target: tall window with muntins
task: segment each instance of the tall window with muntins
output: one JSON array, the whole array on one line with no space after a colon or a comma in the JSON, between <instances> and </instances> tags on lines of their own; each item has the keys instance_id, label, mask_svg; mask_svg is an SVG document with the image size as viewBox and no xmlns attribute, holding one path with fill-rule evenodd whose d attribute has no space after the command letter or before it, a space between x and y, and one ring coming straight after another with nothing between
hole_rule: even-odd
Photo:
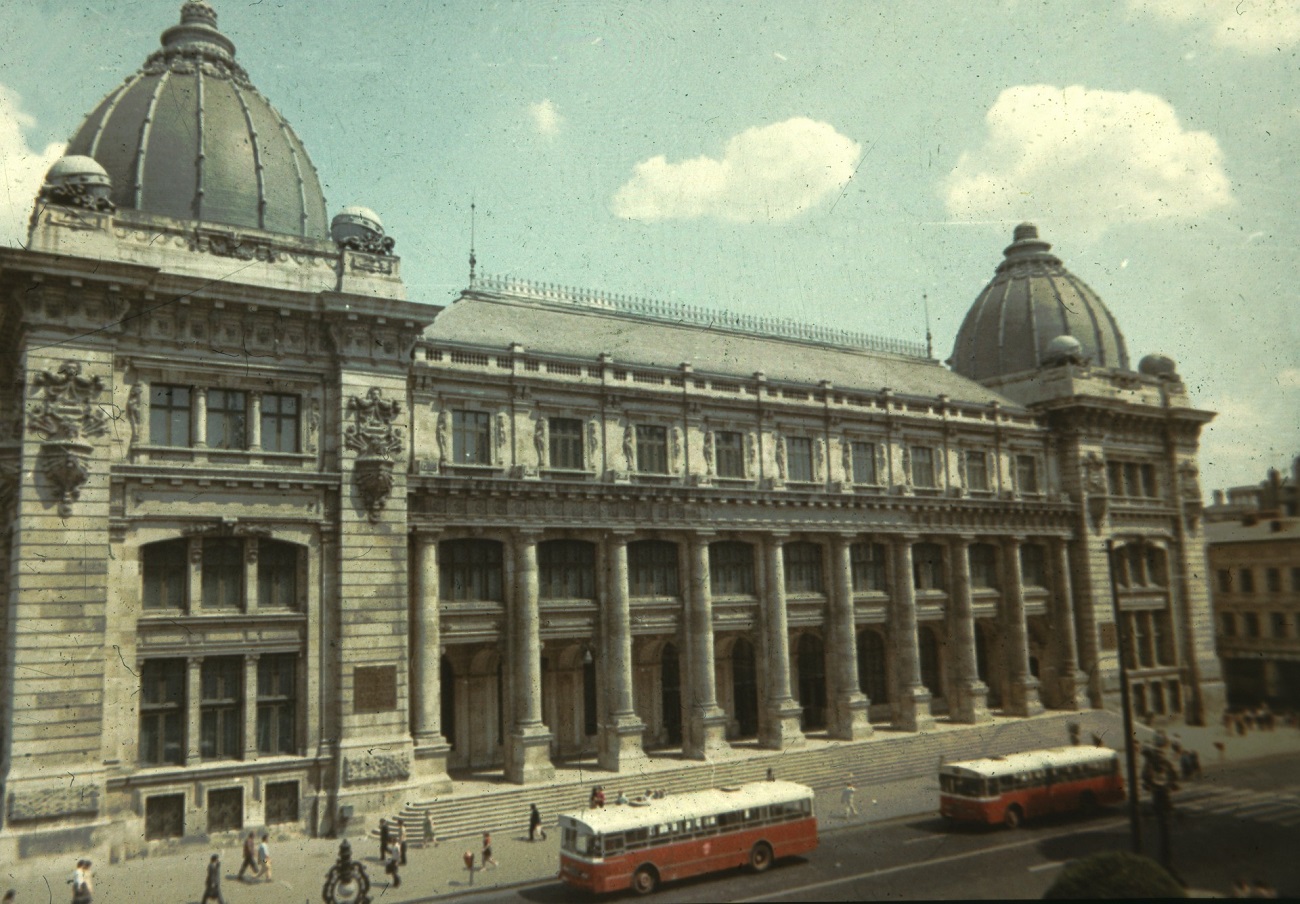
<instances>
[{"instance_id":1,"label":"tall window with muntins","mask_svg":"<svg viewBox=\"0 0 1300 904\"><path fill-rule=\"evenodd\" d=\"M1286 614L1281 612L1273 612L1270 617L1271 621L1271 636L1275 638L1285 638L1287 635L1287 621Z\"/></svg>"},{"instance_id":2,"label":"tall window with muntins","mask_svg":"<svg viewBox=\"0 0 1300 904\"><path fill-rule=\"evenodd\" d=\"M1107 460L1108 487L1110 496L1138 498L1156 498L1160 495L1156 477L1156 470L1154 464L1117 460Z\"/></svg>"},{"instance_id":3,"label":"tall window with muntins","mask_svg":"<svg viewBox=\"0 0 1300 904\"><path fill-rule=\"evenodd\" d=\"M888 696L886 647L883 636L877 631L872 629L865 629L858 634L857 647L859 682L860 690L872 704L886 703Z\"/></svg>"},{"instance_id":4,"label":"tall window with muntins","mask_svg":"<svg viewBox=\"0 0 1300 904\"><path fill-rule=\"evenodd\" d=\"M910 446L911 476L913 486L919 488L933 488L937 486L934 449L927 446Z\"/></svg>"},{"instance_id":5,"label":"tall window with muntins","mask_svg":"<svg viewBox=\"0 0 1300 904\"><path fill-rule=\"evenodd\" d=\"M188 579L189 569L188 554L189 540L177 539L148 544L141 548L143 580L143 607L147 610L171 609L180 610L185 609L188 592Z\"/></svg>"},{"instance_id":6,"label":"tall window with muntins","mask_svg":"<svg viewBox=\"0 0 1300 904\"><path fill-rule=\"evenodd\" d=\"M206 760L235 759L240 757L242 750L241 738L243 721L242 700L243 661L241 657L209 657L204 659L201 666L200 727L200 757Z\"/></svg>"},{"instance_id":7,"label":"tall window with muntins","mask_svg":"<svg viewBox=\"0 0 1300 904\"><path fill-rule=\"evenodd\" d=\"M1282 582L1280 569L1276 567L1268 567L1266 570L1266 588L1268 592L1275 593L1282 591Z\"/></svg>"},{"instance_id":8,"label":"tall window with muntins","mask_svg":"<svg viewBox=\"0 0 1300 904\"><path fill-rule=\"evenodd\" d=\"M1029 543L1023 545L1020 550L1020 562L1022 582L1025 587L1038 588L1043 588L1047 586L1047 576L1046 559L1044 547L1039 544Z\"/></svg>"},{"instance_id":9,"label":"tall window with muntins","mask_svg":"<svg viewBox=\"0 0 1300 904\"><path fill-rule=\"evenodd\" d=\"M850 446L852 472L851 477L853 484L866 485L875 485L879 483L876 465L876 444L868 442L852 442Z\"/></svg>"},{"instance_id":10,"label":"tall window with muntins","mask_svg":"<svg viewBox=\"0 0 1300 904\"><path fill-rule=\"evenodd\" d=\"M1260 637L1260 623L1258 613L1252 612L1243 613L1244 635L1248 638L1255 639Z\"/></svg>"},{"instance_id":11,"label":"tall window with muntins","mask_svg":"<svg viewBox=\"0 0 1300 904\"><path fill-rule=\"evenodd\" d=\"M149 440L151 444L163 446L188 446L192 444L191 391L189 387L159 384L150 386L150 429Z\"/></svg>"},{"instance_id":12,"label":"tall window with muntins","mask_svg":"<svg viewBox=\"0 0 1300 904\"><path fill-rule=\"evenodd\" d=\"M259 540L257 560L258 594L258 606L266 608L298 608L300 548L293 544L271 540Z\"/></svg>"},{"instance_id":13,"label":"tall window with muntins","mask_svg":"<svg viewBox=\"0 0 1300 904\"><path fill-rule=\"evenodd\" d=\"M629 583L629 594L634 597L650 597L677 596L679 592L678 571L678 551L676 543L651 540L628 543Z\"/></svg>"},{"instance_id":14,"label":"tall window with muntins","mask_svg":"<svg viewBox=\"0 0 1300 904\"><path fill-rule=\"evenodd\" d=\"M439 545L440 595L442 599L452 601L503 601L503 545L497 541L473 539L443 540Z\"/></svg>"},{"instance_id":15,"label":"tall window with muntins","mask_svg":"<svg viewBox=\"0 0 1300 904\"><path fill-rule=\"evenodd\" d=\"M966 450L964 454L964 459L966 478L966 489L970 491L988 491L990 488L988 462L988 454L983 450Z\"/></svg>"},{"instance_id":16,"label":"tall window with muntins","mask_svg":"<svg viewBox=\"0 0 1300 904\"><path fill-rule=\"evenodd\" d=\"M485 465L491 464L491 442L490 417L487 412L460 410L454 410L452 420L453 444L453 460L454 464Z\"/></svg>"},{"instance_id":17,"label":"tall window with muntins","mask_svg":"<svg viewBox=\"0 0 1300 904\"><path fill-rule=\"evenodd\" d=\"M583 423L581 419L553 417L549 419L549 467L556 469L581 470L585 468L583 441Z\"/></svg>"},{"instance_id":18,"label":"tall window with muntins","mask_svg":"<svg viewBox=\"0 0 1300 904\"><path fill-rule=\"evenodd\" d=\"M998 559L996 548L989 544L980 543L969 546L970 581L972 589L997 589L1000 585L997 569Z\"/></svg>"},{"instance_id":19,"label":"tall window with muntins","mask_svg":"<svg viewBox=\"0 0 1300 904\"><path fill-rule=\"evenodd\" d=\"M912 547L914 588L918 590L946 590L946 582L944 571L944 555L942 546L931 543L918 543Z\"/></svg>"},{"instance_id":20,"label":"tall window with muntins","mask_svg":"<svg viewBox=\"0 0 1300 904\"><path fill-rule=\"evenodd\" d=\"M793 542L785 544L783 549L785 586L786 593L799 594L824 594L823 565L822 547L818 544L807 542Z\"/></svg>"},{"instance_id":21,"label":"tall window with muntins","mask_svg":"<svg viewBox=\"0 0 1300 904\"><path fill-rule=\"evenodd\" d=\"M299 397L295 395L274 393L264 393L261 398L260 426L261 430L261 446L264 451L278 453L297 453L300 449L299 441L300 429L299 412L300 408Z\"/></svg>"},{"instance_id":22,"label":"tall window with muntins","mask_svg":"<svg viewBox=\"0 0 1300 904\"><path fill-rule=\"evenodd\" d=\"M711 593L716 596L754 596L755 590L753 548L751 544L735 541L722 541L710 544L709 551Z\"/></svg>"},{"instance_id":23,"label":"tall window with muntins","mask_svg":"<svg viewBox=\"0 0 1300 904\"><path fill-rule=\"evenodd\" d=\"M1038 461L1034 455L1016 455L1017 490L1022 494L1036 494L1040 492L1040 485L1038 469Z\"/></svg>"},{"instance_id":24,"label":"tall window with muntins","mask_svg":"<svg viewBox=\"0 0 1300 904\"><path fill-rule=\"evenodd\" d=\"M541 599L596 599L595 563L595 546L589 542L573 540L553 540L538 543L539 593Z\"/></svg>"},{"instance_id":25,"label":"tall window with muntins","mask_svg":"<svg viewBox=\"0 0 1300 904\"><path fill-rule=\"evenodd\" d=\"M202 608L223 609L241 608L244 596L244 552L242 540L235 538L205 538L202 542Z\"/></svg>"},{"instance_id":26,"label":"tall window with muntins","mask_svg":"<svg viewBox=\"0 0 1300 904\"><path fill-rule=\"evenodd\" d=\"M279 754L290 755L297 752L296 718L296 689L297 655L292 653L260 656L258 662L257 711L256 715L257 749L260 754L275 755Z\"/></svg>"},{"instance_id":27,"label":"tall window with muntins","mask_svg":"<svg viewBox=\"0 0 1300 904\"><path fill-rule=\"evenodd\" d=\"M786 441L788 456L788 480L795 482L810 482L814 480L813 461L813 449L812 440L807 437L788 437Z\"/></svg>"},{"instance_id":28,"label":"tall window with muntins","mask_svg":"<svg viewBox=\"0 0 1300 904\"><path fill-rule=\"evenodd\" d=\"M146 766L183 765L185 760L185 729L186 711L185 682L186 662L183 658L146 660L143 664L141 676L139 749L138 754L140 763Z\"/></svg>"},{"instance_id":29,"label":"tall window with muntins","mask_svg":"<svg viewBox=\"0 0 1300 904\"><path fill-rule=\"evenodd\" d=\"M1241 593L1254 593L1255 589L1254 584L1253 571L1249 568L1241 568L1239 572L1239 582Z\"/></svg>"},{"instance_id":30,"label":"tall window with muntins","mask_svg":"<svg viewBox=\"0 0 1300 904\"><path fill-rule=\"evenodd\" d=\"M886 548L881 544L866 542L859 542L850 546L850 559L853 592L885 592L887 588L886 581Z\"/></svg>"},{"instance_id":31,"label":"tall window with muntins","mask_svg":"<svg viewBox=\"0 0 1300 904\"><path fill-rule=\"evenodd\" d=\"M651 474L665 474L669 473L667 427L652 425L637 425L635 430L637 470L642 473Z\"/></svg>"},{"instance_id":32,"label":"tall window with muntins","mask_svg":"<svg viewBox=\"0 0 1300 904\"><path fill-rule=\"evenodd\" d=\"M731 431L717 431L714 435L715 458L718 478L745 478L745 462L743 444L743 433Z\"/></svg>"},{"instance_id":33,"label":"tall window with muntins","mask_svg":"<svg viewBox=\"0 0 1300 904\"><path fill-rule=\"evenodd\" d=\"M1154 645L1151 637L1149 612L1133 613L1133 621L1134 641L1138 654L1139 664L1143 667L1150 667L1154 665Z\"/></svg>"},{"instance_id":34,"label":"tall window with muntins","mask_svg":"<svg viewBox=\"0 0 1300 904\"><path fill-rule=\"evenodd\" d=\"M221 389L207 389L206 394L206 441L209 448L235 450L247 448L247 396L246 392Z\"/></svg>"},{"instance_id":35,"label":"tall window with muntins","mask_svg":"<svg viewBox=\"0 0 1300 904\"><path fill-rule=\"evenodd\" d=\"M1229 569L1217 569L1217 578L1218 590L1222 593L1228 593L1232 591L1232 584L1231 573Z\"/></svg>"}]
</instances>

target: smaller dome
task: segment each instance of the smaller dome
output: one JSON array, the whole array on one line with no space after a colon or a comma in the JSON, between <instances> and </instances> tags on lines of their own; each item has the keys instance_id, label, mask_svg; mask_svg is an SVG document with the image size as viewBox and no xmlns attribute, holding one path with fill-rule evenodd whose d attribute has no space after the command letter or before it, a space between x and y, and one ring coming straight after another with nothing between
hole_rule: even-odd
<instances>
[{"instance_id":1,"label":"smaller dome","mask_svg":"<svg viewBox=\"0 0 1300 904\"><path fill-rule=\"evenodd\" d=\"M375 212L365 207L353 205L343 208L331 221L330 234L334 242L343 248L377 254L389 254L395 244L393 239L385 236L382 222Z\"/></svg>"},{"instance_id":2,"label":"smaller dome","mask_svg":"<svg viewBox=\"0 0 1300 904\"><path fill-rule=\"evenodd\" d=\"M48 185L55 186L78 184L89 186L111 188L111 181L109 175L101 165L91 157L80 155L68 155L58 159L47 172L45 180Z\"/></svg>"},{"instance_id":3,"label":"smaller dome","mask_svg":"<svg viewBox=\"0 0 1300 904\"><path fill-rule=\"evenodd\" d=\"M1068 363L1082 363L1085 359L1082 344L1075 337L1067 335L1060 335L1050 341L1044 353L1044 363L1048 365L1058 365Z\"/></svg>"},{"instance_id":4,"label":"smaller dome","mask_svg":"<svg viewBox=\"0 0 1300 904\"><path fill-rule=\"evenodd\" d=\"M1146 355L1140 360L1138 368L1139 372L1144 375L1161 378L1177 379L1176 362L1169 356L1162 354L1155 353Z\"/></svg>"},{"instance_id":5,"label":"smaller dome","mask_svg":"<svg viewBox=\"0 0 1300 904\"><path fill-rule=\"evenodd\" d=\"M102 166L91 157L79 155L67 155L57 160L49 169L38 195L38 207L43 204L77 207L103 212L110 212L115 209L111 200L112 188L111 178Z\"/></svg>"}]
</instances>

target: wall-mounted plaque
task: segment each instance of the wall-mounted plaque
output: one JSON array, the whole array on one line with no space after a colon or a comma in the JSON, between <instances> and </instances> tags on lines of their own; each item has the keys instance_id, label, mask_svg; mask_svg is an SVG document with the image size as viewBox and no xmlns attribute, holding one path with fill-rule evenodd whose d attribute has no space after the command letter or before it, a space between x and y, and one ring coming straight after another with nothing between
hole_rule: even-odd
<instances>
[{"instance_id":1,"label":"wall-mounted plaque","mask_svg":"<svg viewBox=\"0 0 1300 904\"><path fill-rule=\"evenodd\" d=\"M354 672L354 713L377 713L394 711L397 707L397 685L396 668L392 666L373 666L369 667L355 667Z\"/></svg>"}]
</instances>

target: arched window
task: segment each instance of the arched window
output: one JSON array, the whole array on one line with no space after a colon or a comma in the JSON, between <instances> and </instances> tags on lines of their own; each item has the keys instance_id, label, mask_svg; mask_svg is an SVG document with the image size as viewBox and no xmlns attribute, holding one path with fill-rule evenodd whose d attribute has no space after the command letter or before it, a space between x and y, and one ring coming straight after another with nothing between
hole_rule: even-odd
<instances>
[{"instance_id":1,"label":"arched window","mask_svg":"<svg viewBox=\"0 0 1300 904\"><path fill-rule=\"evenodd\" d=\"M822 547L818 544L806 542L793 542L783 546L786 593L823 593Z\"/></svg>"},{"instance_id":2,"label":"arched window","mask_svg":"<svg viewBox=\"0 0 1300 904\"><path fill-rule=\"evenodd\" d=\"M886 588L886 549L882 544L862 542L853 544L850 550L853 592L884 592Z\"/></svg>"},{"instance_id":3,"label":"arched window","mask_svg":"<svg viewBox=\"0 0 1300 904\"><path fill-rule=\"evenodd\" d=\"M143 606L146 610L161 609L184 609L187 601L188 585L188 540L176 539L144 545L141 549L143 580Z\"/></svg>"},{"instance_id":4,"label":"arched window","mask_svg":"<svg viewBox=\"0 0 1300 904\"><path fill-rule=\"evenodd\" d=\"M1047 587L1047 574L1045 550L1041 544L1024 544L1020 550L1020 558L1022 581L1025 587Z\"/></svg>"},{"instance_id":5,"label":"arched window","mask_svg":"<svg viewBox=\"0 0 1300 904\"><path fill-rule=\"evenodd\" d=\"M858 670L860 690L872 704L885 702L888 696L887 677L886 645L882 636L877 630L865 629L858 634L857 644Z\"/></svg>"},{"instance_id":6,"label":"arched window","mask_svg":"<svg viewBox=\"0 0 1300 904\"><path fill-rule=\"evenodd\" d=\"M238 609L242 607L244 599L244 541L240 538L205 538L202 542L202 608Z\"/></svg>"},{"instance_id":7,"label":"arched window","mask_svg":"<svg viewBox=\"0 0 1300 904\"><path fill-rule=\"evenodd\" d=\"M590 542L574 540L552 540L538 543L539 593L541 599L596 599L595 548Z\"/></svg>"},{"instance_id":8,"label":"arched window","mask_svg":"<svg viewBox=\"0 0 1300 904\"><path fill-rule=\"evenodd\" d=\"M439 542L440 595L443 600L471 600L499 602L503 600L503 548L501 542L479 539L458 539Z\"/></svg>"},{"instance_id":9,"label":"arched window","mask_svg":"<svg viewBox=\"0 0 1300 904\"><path fill-rule=\"evenodd\" d=\"M944 697L938 642L934 630L924 625L918 628L918 644L922 682L935 699Z\"/></svg>"},{"instance_id":10,"label":"arched window","mask_svg":"<svg viewBox=\"0 0 1300 904\"><path fill-rule=\"evenodd\" d=\"M711 592L716 596L753 596L755 592L753 546L747 543L732 541L724 541L711 544L709 549Z\"/></svg>"},{"instance_id":11,"label":"arched window","mask_svg":"<svg viewBox=\"0 0 1300 904\"><path fill-rule=\"evenodd\" d=\"M997 550L990 544L979 543L970 545L969 555L971 587L975 589L996 589L999 585L997 570L998 561Z\"/></svg>"},{"instance_id":12,"label":"arched window","mask_svg":"<svg viewBox=\"0 0 1300 904\"><path fill-rule=\"evenodd\" d=\"M918 543L913 546L913 559L914 587L918 590L944 590L946 586L944 574L944 560L942 547L932 543Z\"/></svg>"},{"instance_id":13,"label":"arched window","mask_svg":"<svg viewBox=\"0 0 1300 904\"><path fill-rule=\"evenodd\" d=\"M628 543L629 594L633 597L654 597L677 596L679 592L678 569L678 549L676 544L667 541L648 540Z\"/></svg>"}]
</instances>

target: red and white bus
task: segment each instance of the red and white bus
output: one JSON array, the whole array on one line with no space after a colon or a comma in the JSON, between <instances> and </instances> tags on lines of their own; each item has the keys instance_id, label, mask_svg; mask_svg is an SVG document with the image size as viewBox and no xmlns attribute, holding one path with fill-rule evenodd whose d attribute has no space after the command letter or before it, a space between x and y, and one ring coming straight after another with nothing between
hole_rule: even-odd
<instances>
[{"instance_id":1,"label":"red and white bus","mask_svg":"<svg viewBox=\"0 0 1300 904\"><path fill-rule=\"evenodd\" d=\"M1049 814L1077 811L1090 812L1100 805L1118 802L1123 799L1124 789L1117 751L1102 747L1069 746L947 764L940 766L940 814L948 819L1018 827L1027 819Z\"/></svg>"},{"instance_id":2,"label":"red and white bus","mask_svg":"<svg viewBox=\"0 0 1300 904\"><path fill-rule=\"evenodd\" d=\"M745 865L759 872L766 870L774 859L809 852L819 844L812 788L786 781L763 781L734 788L712 789L590 809L558 817L561 837L560 877L570 885L597 893L631 888L646 895L664 882Z\"/></svg>"}]
</instances>

